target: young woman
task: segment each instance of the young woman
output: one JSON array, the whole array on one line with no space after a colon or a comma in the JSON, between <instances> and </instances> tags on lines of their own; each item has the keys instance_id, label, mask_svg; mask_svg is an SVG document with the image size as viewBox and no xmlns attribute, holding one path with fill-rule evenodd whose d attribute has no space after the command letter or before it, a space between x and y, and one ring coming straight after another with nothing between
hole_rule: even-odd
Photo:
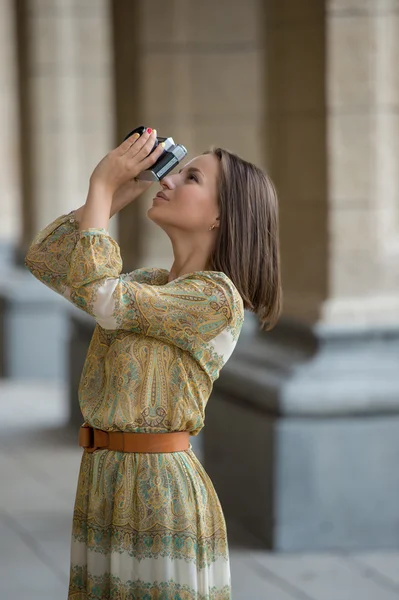
<instances>
[{"instance_id":1,"label":"young woman","mask_svg":"<svg viewBox=\"0 0 399 600\"><path fill-rule=\"evenodd\" d=\"M217 149L193 159L179 173L165 176L147 216L164 230L172 242L174 259L171 269L143 268L123 275L119 247L106 230L111 216L138 197L149 184L134 180L141 171L151 167L162 151L161 146L151 153L156 133L149 129L140 137L134 135L102 159L91 176L86 205L58 218L36 236L25 259L33 275L97 320L81 377L79 399L85 423L80 432L80 444L84 447L73 519L69 600L179 600L226 600L231 598L229 561L226 528L222 510L211 481L191 449L189 435L198 435L204 424L204 412L214 382L233 351L243 323L244 307L256 313L264 327L270 328L280 314L280 280L277 197L270 179L257 167L224 150Z\"/></svg>"}]
</instances>

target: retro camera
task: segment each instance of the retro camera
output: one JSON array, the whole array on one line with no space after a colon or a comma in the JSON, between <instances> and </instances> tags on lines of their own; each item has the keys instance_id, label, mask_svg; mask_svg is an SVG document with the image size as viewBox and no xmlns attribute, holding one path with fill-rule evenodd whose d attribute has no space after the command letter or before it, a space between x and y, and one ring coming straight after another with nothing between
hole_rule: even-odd
<instances>
[{"instance_id":1,"label":"retro camera","mask_svg":"<svg viewBox=\"0 0 399 600\"><path fill-rule=\"evenodd\" d=\"M187 154L187 150L183 145L175 143L172 137L157 137L153 148L151 152L153 152L158 145L163 142L165 144L164 151L155 163L151 168L140 173L137 177L137 179L147 181L159 181L169 173ZM140 137L147 128L144 126L140 126L130 132L124 139L125 140L135 133L139 133Z\"/></svg>"}]
</instances>

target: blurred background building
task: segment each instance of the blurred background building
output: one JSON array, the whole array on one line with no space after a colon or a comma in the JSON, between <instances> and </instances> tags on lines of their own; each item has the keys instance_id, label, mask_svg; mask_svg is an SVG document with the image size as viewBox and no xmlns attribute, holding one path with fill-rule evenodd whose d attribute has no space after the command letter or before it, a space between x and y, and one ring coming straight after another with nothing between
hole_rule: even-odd
<instances>
[{"instance_id":1,"label":"blurred background building","mask_svg":"<svg viewBox=\"0 0 399 600\"><path fill-rule=\"evenodd\" d=\"M356 551L366 549L399 548L399 182L399 1L391 0L1 0L0 11L0 372L4 382L45 382L68 389L68 420L76 429L81 422L77 400L78 380L93 326L89 318L34 280L23 267L23 259L34 235L54 218L84 204L90 174L96 163L134 127L143 123L187 146L190 158L214 145L224 147L269 170L280 197L284 314L274 332L262 333L249 313L237 349L222 373L208 407L206 427L196 446L220 496L226 515L270 550L281 551ZM120 243L126 272L142 266L170 267L172 256L167 237L146 218L148 199L134 203L112 220L110 232ZM8 401L4 392L0 407Z\"/></svg>"}]
</instances>

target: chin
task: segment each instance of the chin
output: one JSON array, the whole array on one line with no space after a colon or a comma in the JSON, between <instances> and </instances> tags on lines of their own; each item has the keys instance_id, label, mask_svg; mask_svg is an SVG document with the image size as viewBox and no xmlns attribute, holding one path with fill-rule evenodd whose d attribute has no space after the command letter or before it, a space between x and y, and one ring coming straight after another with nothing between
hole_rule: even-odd
<instances>
[{"instance_id":1,"label":"chin","mask_svg":"<svg viewBox=\"0 0 399 600\"><path fill-rule=\"evenodd\" d=\"M151 206L147 211L147 217L156 224L162 227L162 219L159 219L157 213L158 211L156 206Z\"/></svg>"}]
</instances>

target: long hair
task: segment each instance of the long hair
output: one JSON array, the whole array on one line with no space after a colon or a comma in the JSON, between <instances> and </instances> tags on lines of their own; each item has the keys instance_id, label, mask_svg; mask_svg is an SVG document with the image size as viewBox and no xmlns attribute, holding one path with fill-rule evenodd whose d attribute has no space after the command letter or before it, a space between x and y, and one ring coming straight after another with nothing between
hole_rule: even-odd
<instances>
[{"instance_id":1,"label":"long hair","mask_svg":"<svg viewBox=\"0 0 399 600\"><path fill-rule=\"evenodd\" d=\"M253 312L258 316L262 328L269 330L275 325L281 311L282 301L280 262L278 203L276 191L270 178L260 168L221 148L213 148L205 154L213 154L220 162L219 200L220 218L217 241L210 260L212 270L224 272L232 281L243 299L244 308Z\"/></svg>"}]
</instances>

